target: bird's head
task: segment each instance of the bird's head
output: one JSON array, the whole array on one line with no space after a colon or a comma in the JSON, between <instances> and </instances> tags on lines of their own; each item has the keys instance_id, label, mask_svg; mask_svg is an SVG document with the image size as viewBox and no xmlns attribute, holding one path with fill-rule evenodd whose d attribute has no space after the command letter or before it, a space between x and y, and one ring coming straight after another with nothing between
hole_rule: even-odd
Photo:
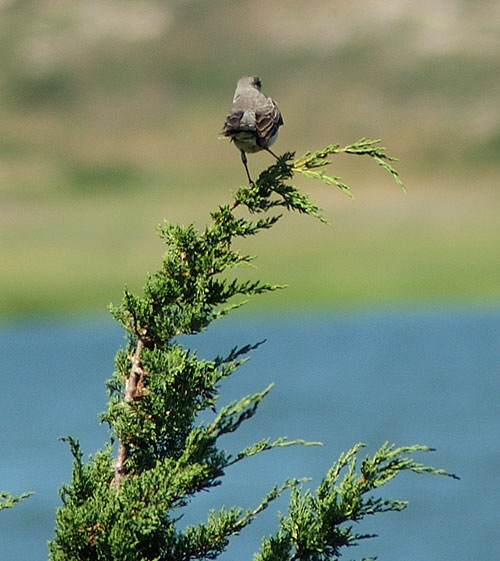
<instances>
[{"instance_id":1,"label":"bird's head","mask_svg":"<svg viewBox=\"0 0 500 561\"><path fill-rule=\"evenodd\" d=\"M262 86L260 78L258 76L252 75L254 76L244 76L239 79L237 85L238 89L240 87L249 87L247 86L253 87L259 90L260 92Z\"/></svg>"}]
</instances>

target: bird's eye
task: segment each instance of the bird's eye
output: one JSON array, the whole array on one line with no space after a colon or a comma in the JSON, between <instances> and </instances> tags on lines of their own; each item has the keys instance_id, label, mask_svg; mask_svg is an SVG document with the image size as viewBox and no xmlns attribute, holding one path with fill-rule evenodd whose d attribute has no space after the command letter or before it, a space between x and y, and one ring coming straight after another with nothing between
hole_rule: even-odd
<instances>
[{"instance_id":1,"label":"bird's eye","mask_svg":"<svg viewBox=\"0 0 500 561\"><path fill-rule=\"evenodd\" d=\"M257 77L255 77L254 80L254 85L258 87L259 88L261 88L262 84L261 85L261 80Z\"/></svg>"}]
</instances>

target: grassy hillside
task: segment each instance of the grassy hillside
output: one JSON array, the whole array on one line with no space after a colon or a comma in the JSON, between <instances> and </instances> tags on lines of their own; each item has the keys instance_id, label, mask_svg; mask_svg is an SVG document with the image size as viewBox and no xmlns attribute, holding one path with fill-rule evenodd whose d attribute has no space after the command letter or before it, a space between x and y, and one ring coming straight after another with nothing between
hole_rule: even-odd
<instances>
[{"instance_id":1,"label":"grassy hillside","mask_svg":"<svg viewBox=\"0 0 500 561\"><path fill-rule=\"evenodd\" d=\"M246 179L236 150L218 137L238 76L258 72L266 90L278 101L285 120L276 151L316 149L330 142L348 143L361 136L382 137L388 152L402 158L398 165L409 190L404 197L376 165L351 157L338 157L333 168L355 190L356 201L301 180L301 184L321 203L334 227L329 229L301 218L286 219L276 231L254 242L251 251L259 255L257 274L272 281L290 283L288 292L252 303L251 308L296 304L297 308L447 300L497 302L500 295L499 223L500 77L500 10L494 1L413 3L393 0L382 3L272 1L108 2L11 2L0 5L1 138L0 213L1 264L0 313L3 318L40 312L87 313L119 299L123 284L140 288L145 271L157 267L162 250L152 226L164 219L204 224L208 210L229 198L231 191ZM267 153L249 158L254 175L271 162Z\"/></svg>"}]
</instances>

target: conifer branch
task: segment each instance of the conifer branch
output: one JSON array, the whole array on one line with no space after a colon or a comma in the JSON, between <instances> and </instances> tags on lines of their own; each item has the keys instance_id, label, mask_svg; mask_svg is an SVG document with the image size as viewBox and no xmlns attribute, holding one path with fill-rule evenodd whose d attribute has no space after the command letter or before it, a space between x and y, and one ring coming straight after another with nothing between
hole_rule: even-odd
<instances>
[{"instance_id":1,"label":"conifer branch","mask_svg":"<svg viewBox=\"0 0 500 561\"><path fill-rule=\"evenodd\" d=\"M309 446L321 446L322 442L309 441L298 439L289 440L285 437L281 437L272 442L270 438L263 439L260 441L240 451L234 458L229 461L227 465L230 466L244 459L257 454L280 447L285 447L298 445Z\"/></svg>"},{"instance_id":2,"label":"conifer branch","mask_svg":"<svg viewBox=\"0 0 500 561\"><path fill-rule=\"evenodd\" d=\"M407 507L407 501L379 498L369 494L404 471L442 475L457 479L456 475L415 461L409 454L434 451L430 448L420 445L397 447L386 442L373 456L366 456L357 470L357 457L364 444L357 444L347 452L342 454L329 470L314 494L307 490L303 491L299 488L293 488L288 514L280 517L280 528L275 535L263 540L261 551L254 557L255 561L326 561L332 559L336 560L340 557L342 548L355 545L365 539L376 537L376 534L360 534L353 531L353 524L369 515L393 511L401 511Z\"/></svg>"},{"instance_id":3,"label":"conifer branch","mask_svg":"<svg viewBox=\"0 0 500 561\"><path fill-rule=\"evenodd\" d=\"M327 175L323 169L318 171L318 168L322 168L332 163L327 156L343 153L371 157L384 169L390 173L399 187L405 192L405 187L398 172L390 163L398 160L388 155L385 148L380 145L380 139L371 140L371 139L362 138L357 141L349 145L342 147L338 144L332 144L323 149L313 153L307 152L293 163L292 169L309 178L318 179L323 182L330 185L334 185L341 189L344 193L353 199L353 196L348 186L342 182L340 177Z\"/></svg>"},{"instance_id":4,"label":"conifer branch","mask_svg":"<svg viewBox=\"0 0 500 561\"><path fill-rule=\"evenodd\" d=\"M26 498L34 494L33 492L27 492L20 494L22 495L15 496L5 491L0 491L0 510L9 508L13 508L12 507Z\"/></svg>"},{"instance_id":5,"label":"conifer branch","mask_svg":"<svg viewBox=\"0 0 500 561\"><path fill-rule=\"evenodd\" d=\"M158 234L167 247L159 269L146 277L143 293L135 294L125 288L121 304L111 307L111 313L127 332L128 344L116 354L114 377L106 383L111 397L106 411L99 418L110 426L111 440L107 446L85 462L78 441L66 436L73 458L72 482L61 489L62 505L58 511L55 539L50 543L50 561L134 561L141 559L184 561L214 559L225 550L230 537L238 533L286 490L292 492L288 514L280 517L278 533L266 539L255 561L319 561L337 559L340 549L370 536L353 533L351 524L370 514L405 508L405 501L373 497L370 493L403 471L444 475L450 474L414 461L411 453L431 450L420 446L398 448L386 444L374 455L363 460L359 473L356 460L361 444L354 447L333 464L314 494L298 485L306 480L291 479L271 489L254 509L232 508L209 512L206 522L180 530L177 523L181 512L195 495L219 485L226 470L236 463L266 451L298 444L307 445L319 444L298 439L263 438L232 455L220 446L220 438L232 433L254 416L272 386L218 408L220 383L233 374L262 342L236 347L211 359L202 359L179 342L179 336L197 334L231 310L244 304L251 296L280 289L282 285L242 280L232 276L237 267L248 266L254 258L234 248L237 241L276 226L284 209L326 220L317 204L291 184L295 172L351 192L339 178L324 173L330 155L341 153L370 156L402 185L379 141L363 139L343 148L332 145L293 161L294 154L286 153L260 175L255 184L238 188L231 203L219 206L201 231L192 224L185 226L165 222L158 227ZM205 423L198 421L201 412L213 415ZM112 446L117 443L116 459Z\"/></svg>"}]
</instances>

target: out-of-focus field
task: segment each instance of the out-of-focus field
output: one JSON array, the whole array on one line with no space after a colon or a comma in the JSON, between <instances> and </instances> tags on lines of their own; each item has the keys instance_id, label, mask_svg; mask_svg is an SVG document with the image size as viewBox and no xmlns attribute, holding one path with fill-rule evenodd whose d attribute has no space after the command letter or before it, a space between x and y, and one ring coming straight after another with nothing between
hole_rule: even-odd
<instances>
[{"instance_id":1,"label":"out-of-focus field","mask_svg":"<svg viewBox=\"0 0 500 561\"><path fill-rule=\"evenodd\" d=\"M266 91L277 100L286 120L275 148L277 152L314 150L334 141L345 145L360 137L381 138L389 153L401 159L396 165L409 190L403 195L387 174L373 162L352 156L335 156L331 170L353 188L355 202L329 187L297 178L297 183L323 206L332 229L305 217L284 217L281 225L244 245L257 256L256 269L244 274L289 285L288 290L255 299L249 309L382 305L443 302L498 304L500 293L500 3L492 1L374 2L289 1L177 2L109 0L105 2L0 2L0 122L0 317L31 316L40 313L91 314L120 299L123 284L139 290L146 272L159 266L163 249L153 227L164 219L204 224L213 210L246 178L237 151L218 136L239 75L259 73ZM254 176L273 161L267 153L249 157Z\"/></svg>"}]
</instances>

